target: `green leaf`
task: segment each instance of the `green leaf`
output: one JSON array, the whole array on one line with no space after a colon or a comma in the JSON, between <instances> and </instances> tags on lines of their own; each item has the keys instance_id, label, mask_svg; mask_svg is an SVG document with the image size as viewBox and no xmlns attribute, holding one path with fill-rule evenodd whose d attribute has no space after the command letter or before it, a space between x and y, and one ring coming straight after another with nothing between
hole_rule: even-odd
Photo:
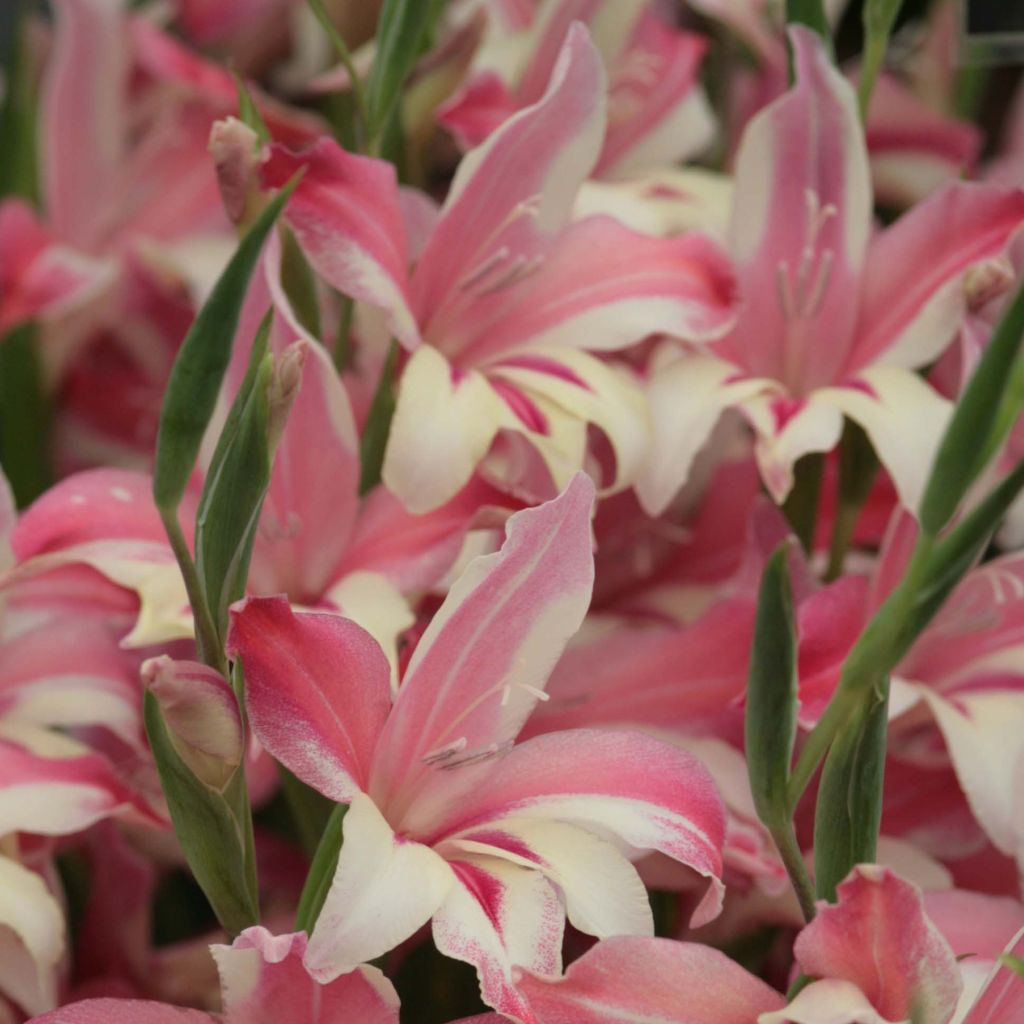
<instances>
[{"instance_id":1,"label":"green leaf","mask_svg":"<svg viewBox=\"0 0 1024 1024\"><path fill-rule=\"evenodd\" d=\"M261 144L265 144L271 142L271 134L256 104L248 90L246 83L240 75L236 73L234 74L239 106L240 120L256 134Z\"/></svg>"},{"instance_id":2,"label":"green leaf","mask_svg":"<svg viewBox=\"0 0 1024 1024\"><path fill-rule=\"evenodd\" d=\"M240 389L208 472L197 514L196 531L197 570L218 638L222 641L226 635L229 605L244 594L249 562L264 499L269 485L272 465L269 437L269 391L274 371L273 358L268 354L262 356L247 386ZM269 314L260 333L265 338L269 323Z\"/></svg>"},{"instance_id":3,"label":"green leaf","mask_svg":"<svg viewBox=\"0 0 1024 1024\"><path fill-rule=\"evenodd\" d=\"M362 82L347 44L333 23L320 0L308 0L309 5L335 50L349 77L353 106L354 133L357 149L370 131L370 117Z\"/></svg>"},{"instance_id":4,"label":"green leaf","mask_svg":"<svg viewBox=\"0 0 1024 1024\"><path fill-rule=\"evenodd\" d=\"M948 524L967 491L984 467L986 457L990 457L995 447L993 434L1004 428L1007 419L1003 405L1004 396L1015 381L1014 366L1024 339L1024 284L1022 284L1003 316L962 395L955 409L934 461L921 505L919 519L923 532L935 536Z\"/></svg>"},{"instance_id":5,"label":"green leaf","mask_svg":"<svg viewBox=\"0 0 1024 1024\"><path fill-rule=\"evenodd\" d=\"M176 508L180 502L195 464L204 433L212 416L229 361L245 295L264 242L299 180L297 175L271 202L247 232L190 329L174 363L161 411L154 478L154 498L158 508L165 512Z\"/></svg>"},{"instance_id":6,"label":"green leaf","mask_svg":"<svg viewBox=\"0 0 1024 1024\"><path fill-rule=\"evenodd\" d=\"M360 485L360 494L365 495L380 482L385 451L396 403L393 379L399 351L398 342L392 340L370 408L360 445L361 464Z\"/></svg>"},{"instance_id":7,"label":"green leaf","mask_svg":"<svg viewBox=\"0 0 1024 1024\"><path fill-rule=\"evenodd\" d=\"M19 507L24 507L41 494L54 480L49 444L50 436L50 404L43 387L42 372L36 346L36 333L33 324L24 324L14 329L4 338L0 338L0 463L9 481Z\"/></svg>"},{"instance_id":8,"label":"green leaf","mask_svg":"<svg viewBox=\"0 0 1024 1024\"><path fill-rule=\"evenodd\" d=\"M300 324L316 339L321 339L320 309L315 276L292 231L287 229L282 231L281 280L284 291Z\"/></svg>"},{"instance_id":9,"label":"green leaf","mask_svg":"<svg viewBox=\"0 0 1024 1024\"><path fill-rule=\"evenodd\" d=\"M865 41L858 89L859 103L862 119L866 117L875 83L883 63L889 38L902 5L902 0L865 0L862 12Z\"/></svg>"},{"instance_id":10,"label":"green leaf","mask_svg":"<svg viewBox=\"0 0 1024 1024\"><path fill-rule=\"evenodd\" d=\"M817 800L814 835L815 877L818 897L835 901L837 886L856 864L874 862L880 825L887 735L888 679L884 677L864 697L837 736L825 761Z\"/></svg>"},{"instance_id":11,"label":"green leaf","mask_svg":"<svg viewBox=\"0 0 1024 1024\"><path fill-rule=\"evenodd\" d=\"M219 793L200 782L183 763L174 748L155 697L147 691L144 698L144 718L146 730L176 833L191 870L223 927L233 936L259 922L259 908L254 882L254 865L247 856L246 822L238 816L232 805L239 803L235 794ZM237 775L244 787L244 775L240 770Z\"/></svg>"},{"instance_id":12,"label":"green leaf","mask_svg":"<svg viewBox=\"0 0 1024 1024\"><path fill-rule=\"evenodd\" d=\"M805 551L811 552L817 523L822 482L824 473L824 456L820 453L812 453L799 459L794 468L794 484L782 507L783 512L792 529Z\"/></svg>"},{"instance_id":13,"label":"green leaf","mask_svg":"<svg viewBox=\"0 0 1024 1024\"><path fill-rule=\"evenodd\" d=\"M322 909L335 874L343 840L343 821L348 809L348 805L336 805L328 820L308 873L299 902L296 920L296 930L311 933Z\"/></svg>"},{"instance_id":14,"label":"green leaf","mask_svg":"<svg viewBox=\"0 0 1024 1024\"><path fill-rule=\"evenodd\" d=\"M1024 978L1024 960L1008 953L1002 953L998 959L1000 964L1006 967L1022 978Z\"/></svg>"},{"instance_id":15,"label":"green leaf","mask_svg":"<svg viewBox=\"0 0 1024 1024\"><path fill-rule=\"evenodd\" d=\"M377 50L367 85L367 104L369 115L371 138L378 138L397 105L405 80L426 48L432 30L444 5L436 0L385 0L378 23L377 34Z\"/></svg>"},{"instance_id":16,"label":"green leaf","mask_svg":"<svg viewBox=\"0 0 1024 1024\"><path fill-rule=\"evenodd\" d=\"M788 566L789 542L784 542L775 551L767 563L761 580L748 679L745 721L745 746L751 790L759 817L766 825L789 821L787 789L797 726L798 695L797 686L797 645Z\"/></svg>"}]
</instances>

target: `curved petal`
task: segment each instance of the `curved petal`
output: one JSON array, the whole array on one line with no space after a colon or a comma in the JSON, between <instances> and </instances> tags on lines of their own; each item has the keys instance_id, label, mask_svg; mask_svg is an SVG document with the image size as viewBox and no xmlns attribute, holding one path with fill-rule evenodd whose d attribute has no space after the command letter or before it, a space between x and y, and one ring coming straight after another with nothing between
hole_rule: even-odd
<instances>
[{"instance_id":1,"label":"curved petal","mask_svg":"<svg viewBox=\"0 0 1024 1024\"><path fill-rule=\"evenodd\" d=\"M809 976L849 982L863 993L868 1003L886 1020L903 1021L916 1012L924 1024L945 1024L955 1007L962 985L953 952L925 913L920 891L885 868L861 864L839 885L837 905L820 902L817 917L799 934L793 951L803 972Z\"/></svg>"},{"instance_id":2,"label":"curved petal","mask_svg":"<svg viewBox=\"0 0 1024 1024\"><path fill-rule=\"evenodd\" d=\"M434 916L432 930L435 946L444 954L476 966L484 1001L500 1011L519 1016L530 1012L513 984L513 968L519 965L531 967L545 974L556 974L560 971L564 914L554 890L542 873L497 859L467 856L450 863L457 881Z\"/></svg>"},{"instance_id":3,"label":"curved petal","mask_svg":"<svg viewBox=\"0 0 1024 1024\"><path fill-rule=\"evenodd\" d=\"M551 669L584 617L591 593L593 578L590 520L595 491L589 479L580 473L559 498L516 514L507 522L506 541L499 552L474 560L453 586L413 653L392 713L385 728L374 765L372 791L385 804L398 797L408 805L419 780L488 752L493 753L513 740L541 694Z\"/></svg>"},{"instance_id":4,"label":"curved petal","mask_svg":"<svg viewBox=\"0 0 1024 1024\"><path fill-rule=\"evenodd\" d=\"M574 928L599 938L620 934L653 935L653 919L646 889L634 866L614 845L575 826L558 822L511 818L474 830L444 842L442 849L500 858L514 864L540 871L557 887L565 904L565 911ZM450 860L459 858L457 853L449 854Z\"/></svg>"},{"instance_id":5,"label":"curved petal","mask_svg":"<svg viewBox=\"0 0 1024 1024\"><path fill-rule=\"evenodd\" d=\"M485 774L468 778L461 792L450 796L446 806L423 807L423 812L431 812L433 834L439 839L508 818L552 820L576 825L600 836L620 841L631 852L656 849L698 872L713 883L694 917L694 927L716 916L721 900L721 852L724 841L725 817L722 802L709 773L692 754L640 733L592 729L574 729L538 736L514 747Z\"/></svg>"},{"instance_id":6,"label":"curved petal","mask_svg":"<svg viewBox=\"0 0 1024 1024\"><path fill-rule=\"evenodd\" d=\"M911 210L872 241L864 275L858 338L847 372L853 372L878 360L903 367L917 367L934 359L951 342L966 303L961 278L972 265L1001 255L1012 237L1024 223L1024 190L963 183L949 185Z\"/></svg>"},{"instance_id":7,"label":"curved petal","mask_svg":"<svg viewBox=\"0 0 1024 1024\"><path fill-rule=\"evenodd\" d=\"M571 28L545 94L536 104L515 114L503 126L462 160L432 236L420 258L412 283L414 306L425 336L435 334L440 345L456 310L481 289L530 265L542 245L568 222L575 194L596 163L604 130L605 81L600 58L581 25Z\"/></svg>"},{"instance_id":8,"label":"curved petal","mask_svg":"<svg viewBox=\"0 0 1024 1024\"><path fill-rule=\"evenodd\" d=\"M384 483L413 514L422 514L436 510L454 497L470 480L475 469L491 447L503 415L500 401L482 375L473 369L464 373L455 369L440 352L424 344L413 354L401 375L395 412L388 437L382 472Z\"/></svg>"},{"instance_id":9,"label":"curved petal","mask_svg":"<svg viewBox=\"0 0 1024 1024\"><path fill-rule=\"evenodd\" d=\"M848 981L833 979L825 979L807 985L785 1009L758 1017L758 1024L897 1024L897 1020L887 1018L880 1014L856 985ZM933 1018L922 1018L922 1024L938 1024Z\"/></svg>"},{"instance_id":10,"label":"curved petal","mask_svg":"<svg viewBox=\"0 0 1024 1024\"><path fill-rule=\"evenodd\" d=\"M323 138L312 148L298 155L280 146L274 146L262 170L263 182L270 187L282 187L301 167L306 170L288 205L285 216L310 262L319 274L339 291L383 310L393 335L411 350L419 343L419 331L409 306L407 272L408 246L394 166L384 161L347 153L331 139Z\"/></svg>"},{"instance_id":11,"label":"curved petal","mask_svg":"<svg viewBox=\"0 0 1024 1024\"><path fill-rule=\"evenodd\" d=\"M546 1024L619 1024L626 1021L659 1021L692 1024L747 1024L766 1019L758 1016L781 1007L784 1001L778 993L717 950L702 945L657 938L623 937L605 939L573 963L562 978L543 977L522 971L517 986L538 1018Z\"/></svg>"},{"instance_id":12,"label":"curved petal","mask_svg":"<svg viewBox=\"0 0 1024 1024\"><path fill-rule=\"evenodd\" d=\"M816 393L815 401L830 405L858 423L865 430L878 457L892 479L902 504L907 510L916 511L940 441L952 411L952 405L912 371L892 366L874 366L860 373L850 386L825 389Z\"/></svg>"},{"instance_id":13,"label":"curved petal","mask_svg":"<svg viewBox=\"0 0 1024 1024\"><path fill-rule=\"evenodd\" d=\"M607 178L633 178L646 171L675 165L695 156L707 147L714 137L715 120L699 82L700 67L708 45L707 37L670 27L648 10L640 20L621 61L613 70L610 84L608 132L595 175Z\"/></svg>"},{"instance_id":14,"label":"curved petal","mask_svg":"<svg viewBox=\"0 0 1024 1024\"><path fill-rule=\"evenodd\" d=\"M647 396L651 412L653 440L636 487L637 494L645 511L652 516L661 514L687 480L694 460L710 436L721 415L726 409L756 396L767 386L764 380L743 377L734 365L711 355L690 353L665 345L657 352L650 368Z\"/></svg>"},{"instance_id":15,"label":"curved petal","mask_svg":"<svg viewBox=\"0 0 1024 1024\"><path fill-rule=\"evenodd\" d=\"M0 991L31 1015L39 1014L53 1007L57 1000L58 971L65 947L65 925L62 909L40 876L7 857L0 856Z\"/></svg>"},{"instance_id":16,"label":"curved petal","mask_svg":"<svg viewBox=\"0 0 1024 1024\"><path fill-rule=\"evenodd\" d=\"M454 872L439 855L428 847L397 836L369 797L361 794L354 797L343 823L343 842L335 874L320 915L312 934L304 960L308 973L324 984L397 946L433 916L455 884Z\"/></svg>"},{"instance_id":17,"label":"curved petal","mask_svg":"<svg viewBox=\"0 0 1024 1024\"><path fill-rule=\"evenodd\" d=\"M378 969L364 965L323 985L313 979L302 963L308 944L304 932L275 936L265 928L257 926L244 930L231 945L212 945L211 951L220 975L227 1024L279 1024L285 1020L300 1024L333 1024L345 1020L366 1024L398 1024L398 998L391 984Z\"/></svg>"},{"instance_id":18,"label":"curved petal","mask_svg":"<svg viewBox=\"0 0 1024 1024\"><path fill-rule=\"evenodd\" d=\"M247 599L232 608L227 648L229 655L240 658L245 673L247 706L254 731L267 750L305 782L337 802L347 802L367 786L372 754L391 707L390 672L387 659L377 642L360 626L338 615L326 613L294 613L284 597Z\"/></svg>"}]
</instances>

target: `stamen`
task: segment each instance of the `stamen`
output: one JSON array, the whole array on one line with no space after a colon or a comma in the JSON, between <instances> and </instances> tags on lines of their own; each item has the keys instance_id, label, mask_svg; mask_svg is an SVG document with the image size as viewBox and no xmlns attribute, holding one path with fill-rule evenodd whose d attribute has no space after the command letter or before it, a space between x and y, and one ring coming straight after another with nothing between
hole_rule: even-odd
<instances>
[{"instance_id":1,"label":"stamen","mask_svg":"<svg viewBox=\"0 0 1024 1024\"><path fill-rule=\"evenodd\" d=\"M449 761L459 753L465 749L468 744L467 738L463 736L449 744L428 753L421 758L423 764L436 764Z\"/></svg>"}]
</instances>

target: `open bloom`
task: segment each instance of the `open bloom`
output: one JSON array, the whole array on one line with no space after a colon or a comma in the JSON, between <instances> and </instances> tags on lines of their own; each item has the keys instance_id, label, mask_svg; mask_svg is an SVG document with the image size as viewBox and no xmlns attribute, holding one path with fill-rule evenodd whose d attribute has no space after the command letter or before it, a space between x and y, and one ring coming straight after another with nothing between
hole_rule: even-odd
<instances>
[{"instance_id":1,"label":"open bloom","mask_svg":"<svg viewBox=\"0 0 1024 1024\"><path fill-rule=\"evenodd\" d=\"M934 360L953 339L966 306L972 266L999 256L1024 220L1024 192L978 185L954 184L939 191L884 230L873 233L867 155L852 88L829 61L815 32L792 28L797 80L794 88L755 117L746 130L738 157L731 232L741 294L741 311L734 331L698 351L664 345L653 358L649 391L656 440L637 491L650 511L661 510L686 479L692 462L724 409L739 407L757 434L756 453L765 483L778 502L792 486L794 462L806 453L830 450L839 441L844 415L863 426L907 507L915 507L950 406L913 371Z\"/></svg>"},{"instance_id":2,"label":"open bloom","mask_svg":"<svg viewBox=\"0 0 1024 1024\"><path fill-rule=\"evenodd\" d=\"M246 929L231 946L217 945L209 947L220 976L224 1013L216 1015L143 1000L91 999L69 1005L35 1019L35 1024L228 1024L336 1024L345 1020L357 1024L398 1024L398 998L391 984L377 968L363 965L323 986L313 979L303 967L302 958L306 948L306 935L299 933L276 936L259 926Z\"/></svg>"},{"instance_id":3,"label":"open bloom","mask_svg":"<svg viewBox=\"0 0 1024 1024\"><path fill-rule=\"evenodd\" d=\"M307 784L348 807L338 867L304 961L314 976L326 980L390 949L432 918L434 942L442 952L476 965L485 999L501 1011L526 1012L511 980L514 963L553 974L559 971L564 916L591 935L651 934L652 922L644 888L629 858L644 850L659 850L712 880L695 918L700 922L714 915L719 904L723 810L709 775L691 755L637 733L571 730L512 744L542 692L547 675L586 612L593 576L589 521L594 486L581 474L558 499L512 516L501 552L475 560L454 585L417 646L392 705L387 662L369 635L347 619L317 613L295 614L281 599L249 599L234 610L228 650L243 660L251 725L265 747Z\"/></svg>"},{"instance_id":4,"label":"open bloom","mask_svg":"<svg viewBox=\"0 0 1024 1024\"><path fill-rule=\"evenodd\" d=\"M715 123L697 75L708 43L704 36L672 27L658 16L649 0L600 0L596 4L547 0L536 7L530 24L514 34L495 11L492 15L493 32L485 38L464 86L439 110L439 119L465 148L479 144L517 110L541 98L570 24L578 18L586 25L609 73L608 128L594 176L618 179L673 164L695 156L711 142Z\"/></svg>"},{"instance_id":5,"label":"open bloom","mask_svg":"<svg viewBox=\"0 0 1024 1024\"><path fill-rule=\"evenodd\" d=\"M615 487L630 483L648 444L645 413L639 392L626 377L590 353L621 349L657 332L701 341L722 334L732 320L732 282L725 261L708 241L696 236L660 240L631 231L612 218L597 216L569 223L575 196L597 161L605 128L605 83L601 61L582 26L572 27L545 92L537 102L514 115L462 160L444 205L410 274L411 255L392 165L348 154L327 140L301 155L274 146L263 172L266 185L282 186L300 166L307 168L285 214L316 271L342 292L385 311L390 331L411 354L403 372L382 474L387 485L414 512L433 510L462 488L502 431L525 439L542 457L557 490L583 465L590 422L607 435L615 454Z\"/></svg>"}]
</instances>

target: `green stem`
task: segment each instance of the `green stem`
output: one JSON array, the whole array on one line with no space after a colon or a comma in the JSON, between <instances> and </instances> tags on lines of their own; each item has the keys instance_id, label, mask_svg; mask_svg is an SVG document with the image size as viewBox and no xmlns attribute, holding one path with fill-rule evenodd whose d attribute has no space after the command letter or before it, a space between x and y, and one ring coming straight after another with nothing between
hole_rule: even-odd
<instances>
[{"instance_id":1,"label":"green stem","mask_svg":"<svg viewBox=\"0 0 1024 1024\"><path fill-rule=\"evenodd\" d=\"M872 94L885 57L887 37L880 38L874 35L868 35L862 57L862 63L858 85L858 101L860 114L862 121L866 121Z\"/></svg>"},{"instance_id":2,"label":"green stem","mask_svg":"<svg viewBox=\"0 0 1024 1024\"><path fill-rule=\"evenodd\" d=\"M355 304L354 300L348 296L342 296L338 332L333 354L333 362L339 374L343 373L349 365L351 353L351 330L354 318Z\"/></svg>"},{"instance_id":3,"label":"green stem","mask_svg":"<svg viewBox=\"0 0 1024 1024\"><path fill-rule=\"evenodd\" d=\"M192 609L195 624L196 642L200 660L222 674L225 679L230 678L228 667L221 643L205 600L197 571L179 522L176 510L161 508L160 513L168 538L181 572Z\"/></svg>"},{"instance_id":4,"label":"green stem","mask_svg":"<svg viewBox=\"0 0 1024 1024\"><path fill-rule=\"evenodd\" d=\"M814 918L816 911L815 891L796 837L791 819L770 828L771 833L799 902L805 921L809 923Z\"/></svg>"},{"instance_id":5,"label":"green stem","mask_svg":"<svg viewBox=\"0 0 1024 1024\"><path fill-rule=\"evenodd\" d=\"M793 487L782 507L784 513L792 529L805 551L809 553L812 549L817 521L821 488L824 471L824 456L818 452L799 459L795 467Z\"/></svg>"},{"instance_id":6,"label":"green stem","mask_svg":"<svg viewBox=\"0 0 1024 1024\"><path fill-rule=\"evenodd\" d=\"M349 48L328 15L320 0L308 0L310 7L332 43L349 77L357 117L360 127L359 137L362 142L368 139L370 122L369 110L362 81L358 74Z\"/></svg>"}]
</instances>

